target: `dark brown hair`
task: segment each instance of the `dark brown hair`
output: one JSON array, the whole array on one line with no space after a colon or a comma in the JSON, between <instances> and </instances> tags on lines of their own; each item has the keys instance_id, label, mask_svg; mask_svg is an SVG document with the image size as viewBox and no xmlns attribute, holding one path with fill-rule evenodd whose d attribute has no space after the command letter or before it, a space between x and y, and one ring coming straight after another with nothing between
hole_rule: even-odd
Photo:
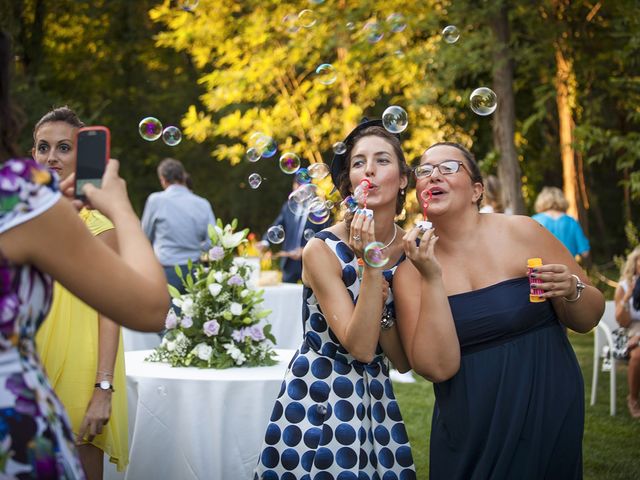
<instances>
[{"instance_id":1,"label":"dark brown hair","mask_svg":"<svg viewBox=\"0 0 640 480\"><path fill-rule=\"evenodd\" d=\"M55 108L46 113L36 124L33 130L33 138L35 143L37 132L44 124L54 122L64 122L76 128L84 127L85 125L79 118L77 114L72 109L65 105L65 106Z\"/></svg>"},{"instance_id":2,"label":"dark brown hair","mask_svg":"<svg viewBox=\"0 0 640 480\"><path fill-rule=\"evenodd\" d=\"M479 167L474 155L465 147L459 143L451 142L438 142L428 147L423 154L423 155L432 148L439 146L450 146L459 150L463 155L466 161L466 166L468 167L471 179L473 183L478 182L484 186L484 181ZM482 193L476 203L479 209L483 199L483 195Z\"/></svg>"},{"instance_id":3,"label":"dark brown hair","mask_svg":"<svg viewBox=\"0 0 640 480\"><path fill-rule=\"evenodd\" d=\"M382 127L378 126L372 126L363 129L359 132L348 142L345 154L346 161L343 168L338 177L338 189L342 197L345 198L351 194L351 183L349 178L351 155L353 149L357 142L361 139L368 136L377 136L387 141L392 147L398 159L400 176L404 175L409 176L411 169L407 164L401 146L400 141L396 135L389 132ZM400 214L404 207L406 194L405 189L401 189L398 193L396 201L396 214Z\"/></svg>"}]
</instances>

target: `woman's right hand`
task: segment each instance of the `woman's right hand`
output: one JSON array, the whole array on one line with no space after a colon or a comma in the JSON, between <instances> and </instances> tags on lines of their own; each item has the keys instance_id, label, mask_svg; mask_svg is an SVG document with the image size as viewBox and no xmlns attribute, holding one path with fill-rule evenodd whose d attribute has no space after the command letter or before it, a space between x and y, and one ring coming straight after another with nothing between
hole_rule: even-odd
<instances>
[{"instance_id":1,"label":"woman's right hand","mask_svg":"<svg viewBox=\"0 0 640 480\"><path fill-rule=\"evenodd\" d=\"M348 244L354 253L358 258L363 258L364 248L369 244L375 241L375 225L373 217L363 213L362 214L359 209L355 214L350 225L349 238Z\"/></svg>"},{"instance_id":2,"label":"woman's right hand","mask_svg":"<svg viewBox=\"0 0 640 480\"><path fill-rule=\"evenodd\" d=\"M441 267L434 253L434 249L439 237L435 235L433 228L423 232L419 227L415 227L403 236L403 240L404 250L406 255L420 273L423 278L429 280L441 277L442 273ZM417 245L416 239L420 236L420 245Z\"/></svg>"},{"instance_id":3,"label":"woman's right hand","mask_svg":"<svg viewBox=\"0 0 640 480\"><path fill-rule=\"evenodd\" d=\"M133 210L128 197L125 180L120 177L118 173L119 169L119 161L114 159L110 159L106 167L105 172L102 178L102 183L100 189L89 183L83 185L83 192L86 196L90 207L98 210L112 220L114 213L125 210Z\"/></svg>"}]
</instances>

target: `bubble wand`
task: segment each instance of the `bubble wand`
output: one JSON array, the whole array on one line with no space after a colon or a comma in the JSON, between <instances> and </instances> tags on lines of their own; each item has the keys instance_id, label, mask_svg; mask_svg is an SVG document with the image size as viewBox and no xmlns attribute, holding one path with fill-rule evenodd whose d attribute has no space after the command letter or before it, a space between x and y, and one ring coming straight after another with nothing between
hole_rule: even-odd
<instances>
[{"instance_id":1,"label":"bubble wand","mask_svg":"<svg viewBox=\"0 0 640 480\"><path fill-rule=\"evenodd\" d=\"M362 203L363 207L362 209L362 213L369 216L373 216L373 211L367 208L367 204L368 192L372 185L370 180L365 178L360 183L354 191L354 196L358 202L358 203Z\"/></svg>"},{"instance_id":2,"label":"bubble wand","mask_svg":"<svg viewBox=\"0 0 640 480\"><path fill-rule=\"evenodd\" d=\"M432 228L432 223L428 219L427 214L427 210L433 195L430 190L423 190L421 194L423 214L423 220L416 222L416 226L423 232Z\"/></svg>"}]
</instances>

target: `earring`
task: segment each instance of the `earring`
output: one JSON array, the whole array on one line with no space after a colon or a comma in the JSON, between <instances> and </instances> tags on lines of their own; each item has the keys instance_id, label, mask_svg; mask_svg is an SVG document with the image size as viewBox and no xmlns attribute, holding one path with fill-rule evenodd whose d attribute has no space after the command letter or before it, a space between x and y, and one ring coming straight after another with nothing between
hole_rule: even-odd
<instances>
[{"instance_id":1,"label":"earring","mask_svg":"<svg viewBox=\"0 0 640 480\"><path fill-rule=\"evenodd\" d=\"M405 190L403 187L400 191L401 196L402 195L405 195Z\"/></svg>"}]
</instances>

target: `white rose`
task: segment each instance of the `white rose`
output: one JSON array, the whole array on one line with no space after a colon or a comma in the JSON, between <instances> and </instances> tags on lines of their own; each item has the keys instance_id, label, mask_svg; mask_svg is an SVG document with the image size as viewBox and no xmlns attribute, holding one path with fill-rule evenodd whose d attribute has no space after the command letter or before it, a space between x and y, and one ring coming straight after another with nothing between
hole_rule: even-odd
<instances>
[{"instance_id":1,"label":"white rose","mask_svg":"<svg viewBox=\"0 0 640 480\"><path fill-rule=\"evenodd\" d=\"M238 270L237 266L233 265L229 268L229 273L232 275L236 274L238 271Z\"/></svg>"},{"instance_id":2,"label":"white rose","mask_svg":"<svg viewBox=\"0 0 640 480\"><path fill-rule=\"evenodd\" d=\"M216 271L214 274L214 278L218 283L222 283L224 279L224 273L221 271Z\"/></svg>"},{"instance_id":3,"label":"white rose","mask_svg":"<svg viewBox=\"0 0 640 480\"><path fill-rule=\"evenodd\" d=\"M221 285L217 283L213 283L208 286L209 291L213 297L215 297L220 293L222 289L222 285Z\"/></svg>"},{"instance_id":4,"label":"white rose","mask_svg":"<svg viewBox=\"0 0 640 480\"><path fill-rule=\"evenodd\" d=\"M194 349L196 356L200 359L204 361L208 361L210 359L213 352L213 348L210 346L204 343L199 343Z\"/></svg>"},{"instance_id":5,"label":"white rose","mask_svg":"<svg viewBox=\"0 0 640 480\"><path fill-rule=\"evenodd\" d=\"M193 316L194 314L194 306L193 299L189 296L183 296L182 304L181 308L184 315L189 316Z\"/></svg>"},{"instance_id":6,"label":"white rose","mask_svg":"<svg viewBox=\"0 0 640 480\"><path fill-rule=\"evenodd\" d=\"M167 341L165 345L165 347L167 351L172 352L175 350L176 346L175 342L169 341Z\"/></svg>"},{"instance_id":7,"label":"white rose","mask_svg":"<svg viewBox=\"0 0 640 480\"><path fill-rule=\"evenodd\" d=\"M244 298L245 297L251 292L247 289L245 289L240 292L240 297Z\"/></svg>"},{"instance_id":8,"label":"white rose","mask_svg":"<svg viewBox=\"0 0 640 480\"><path fill-rule=\"evenodd\" d=\"M232 314L236 316L241 314L243 309L242 305L236 302L232 302L229 309Z\"/></svg>"}]
</instances>

